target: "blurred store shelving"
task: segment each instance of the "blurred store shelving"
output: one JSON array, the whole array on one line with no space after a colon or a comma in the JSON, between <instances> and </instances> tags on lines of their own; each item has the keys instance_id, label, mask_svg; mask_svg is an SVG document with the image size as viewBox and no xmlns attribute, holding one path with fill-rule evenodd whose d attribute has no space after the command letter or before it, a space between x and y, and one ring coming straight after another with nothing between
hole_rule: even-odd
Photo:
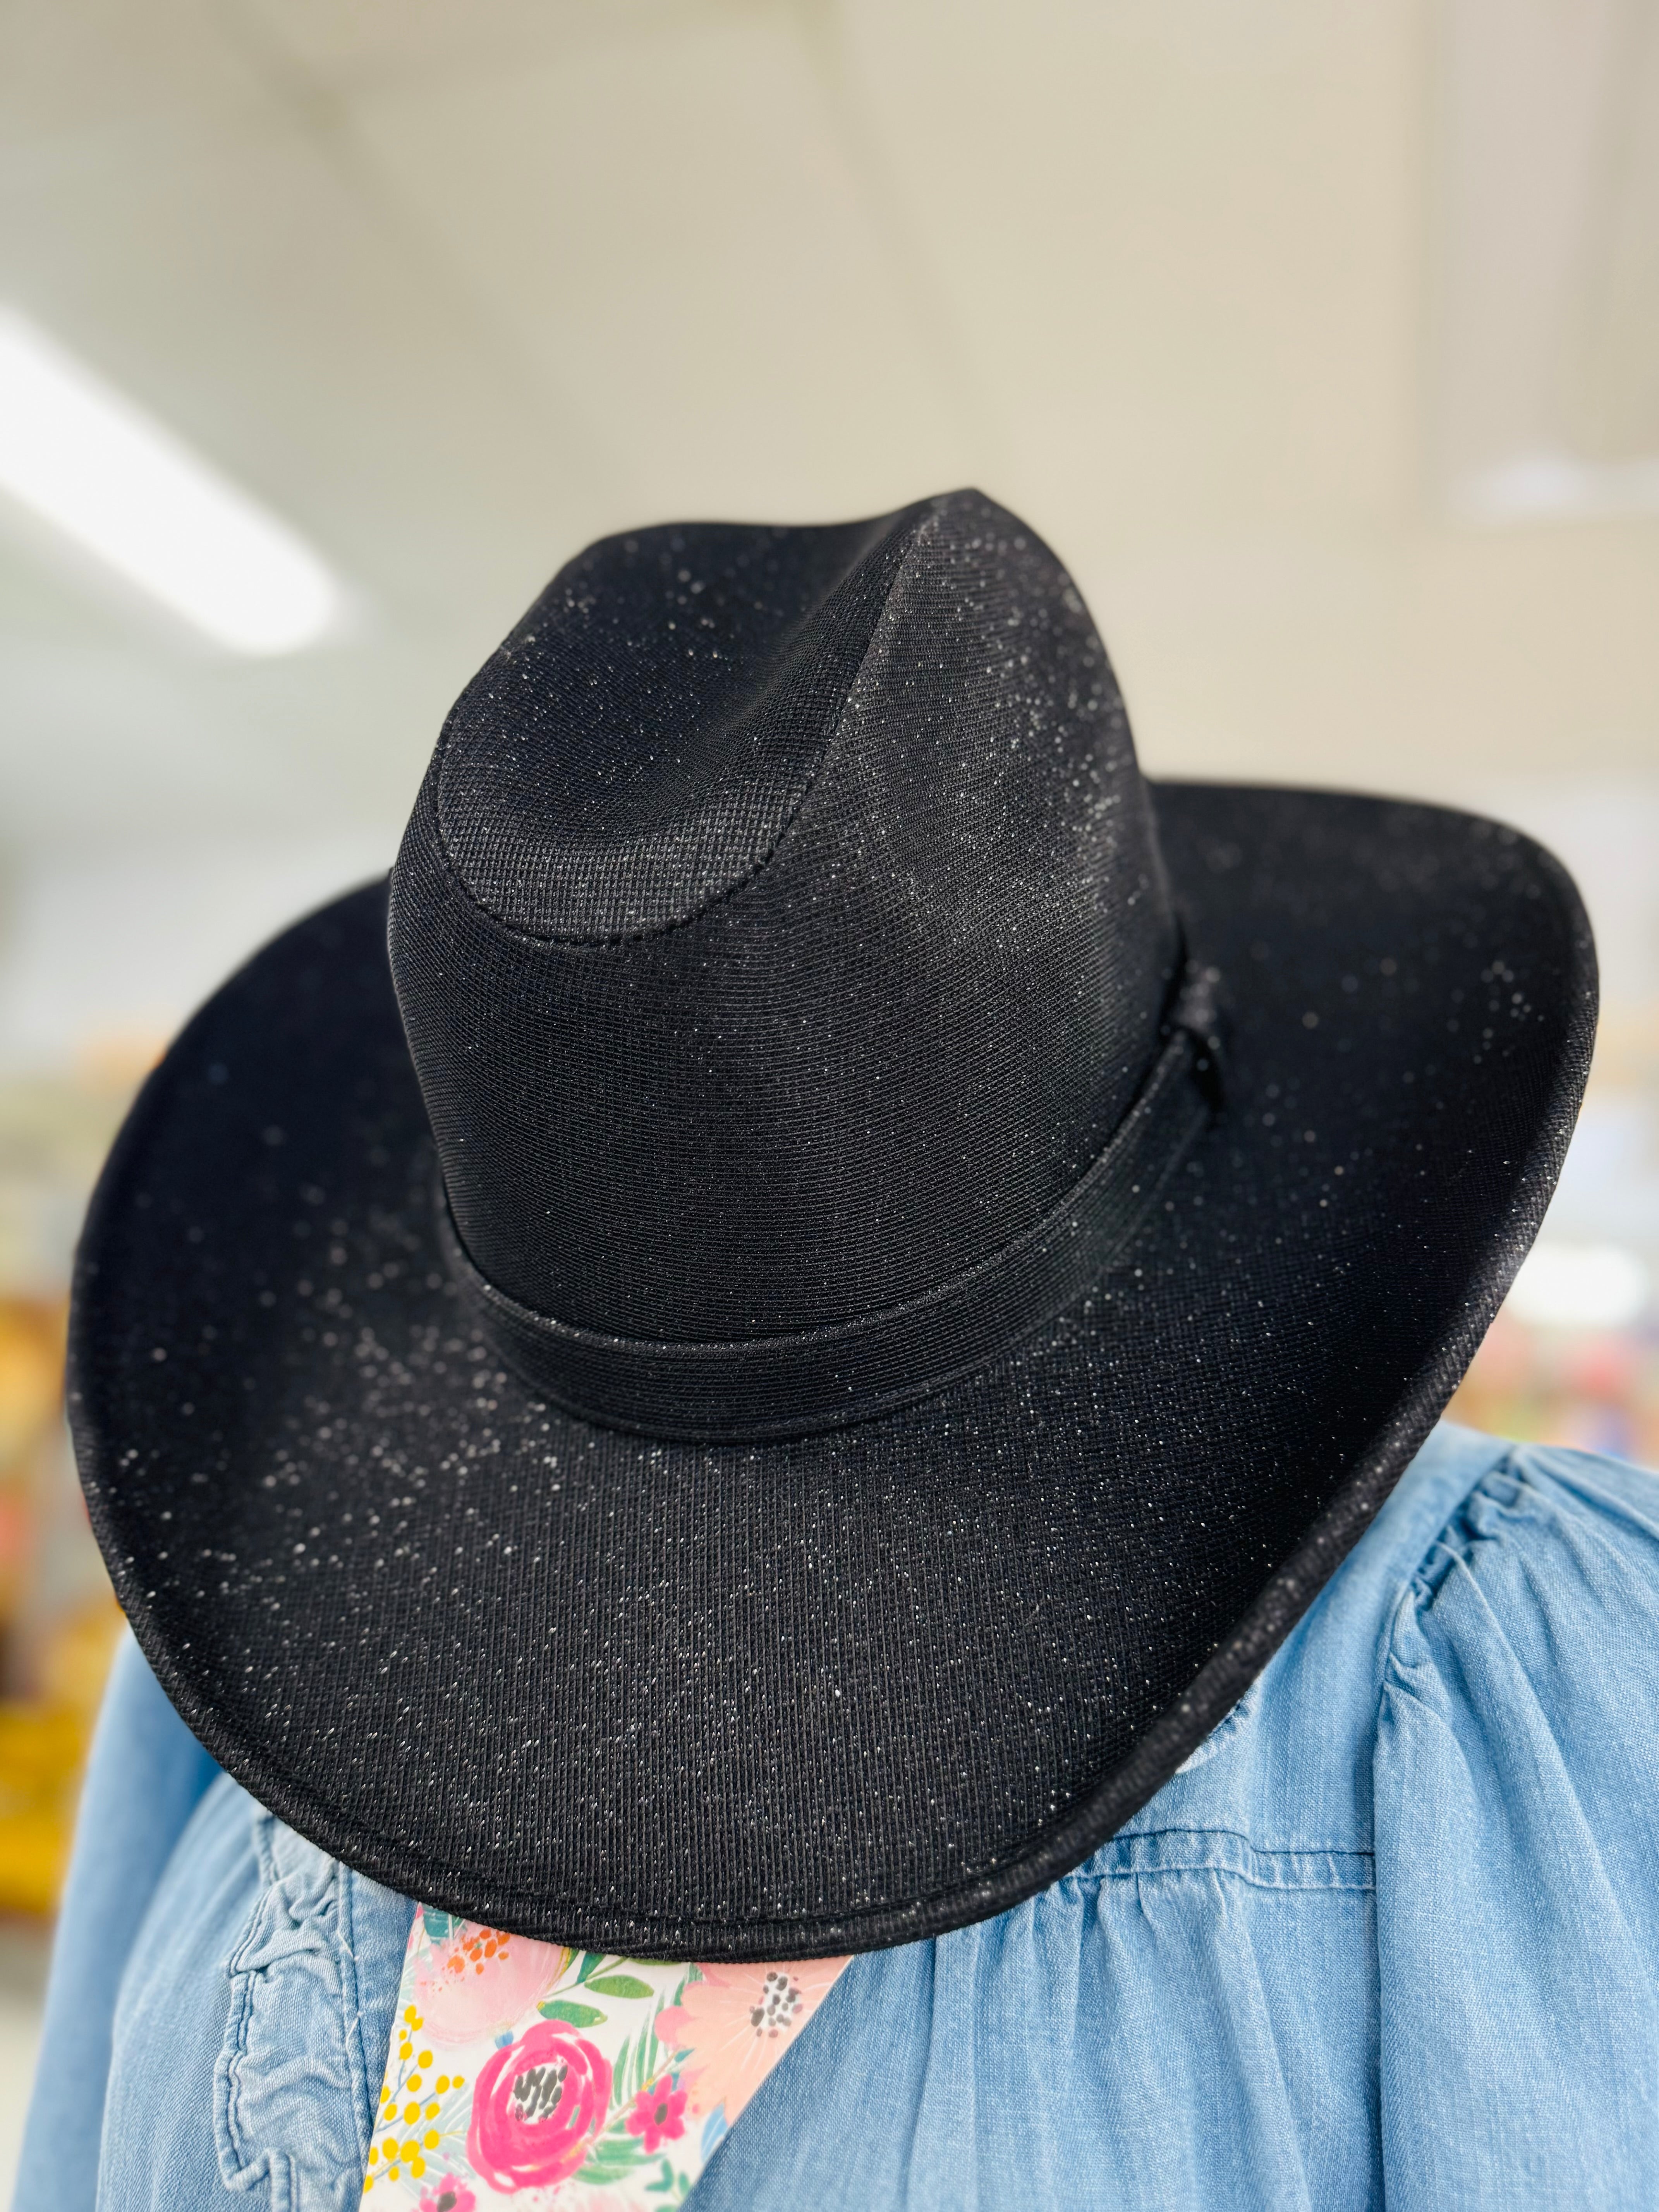
<instances>
[{"instance_id":1,"label":"blurred store shelving","mask_svg":"<svg viewBox=\"0 0 1659 2212\"><path fill-rule=\"evenodd\" d=\"M85 1197L148 1054L125 1045L87 1056L72 1070L0 1080L0 1912L48 1913L54 1904L68 1846L78 1773L120 1620L86 1521L63 1421L62 1372L69 1260Z\"/></svg>"},{"instance_id":2,"label":"blurred store shelving","mask_svg":"<svg viewBox=\"0 0 1659 2212\"><path fill-rule=\"evenodd\" d=\"M306 841L221 838L188 847L134 845L66 860L52 854L14 872L0 941L0 1914L40 1919L52 1911L66 1859L79 1775L121 1620L87 1519L63 1415L62 1371L70 1270L83 1208L112 1139L143 1077L191 1007L260 942L312 905L386 866L386 838L327 835Z\"/></svg>"},{"instance_id":3,"label":"blurred store shelving","mask_svg":"<svg viewBox=\"0 0 1659 2212\"><path fill-rule=\"evenodd\" d=\"M1614 1454L1659 1468L1659 1008L1636 1009L1613 1003L1601 1022L1592 1081L1558 1193L1540 1239L1449 1411L1450 1416L1494 1433Z\"/></svg>"}]
</instances>

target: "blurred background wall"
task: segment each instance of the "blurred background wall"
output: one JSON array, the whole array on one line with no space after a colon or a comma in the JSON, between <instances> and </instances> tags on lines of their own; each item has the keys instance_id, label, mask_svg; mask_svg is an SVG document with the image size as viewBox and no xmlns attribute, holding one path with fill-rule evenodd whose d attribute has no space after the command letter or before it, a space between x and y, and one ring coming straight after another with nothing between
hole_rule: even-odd
<instances>
[{"instance_id":1,"label":"blurred background wall","mask_svg":"<svg viewBox=\"0 0 1659 2212\"><path fill-rule=\"evenodd\" d=\"M1498 812L1553 843L1581 878L1601 939L1607 1011L1590 1103L1545 1239L1459 1401L1471 1419L1659 1458L1659 0L0 0L0 2162L21 2084L74 1773L114 1622L70 1482L54 1380L69 1252L88 1180L136 1077L225 968L298 909L386 865L448 701L554 568L594 534L678 514L827 520L973 480L1025 515L1072 566L1107 636L1151 770L1399 791ZM165 545L163 477L226 521L223 558ZM125 508L73 479L103 438L133 469ZM57 408L56 492L19 443L33 406Z\"/></svg>"}]
</instances>

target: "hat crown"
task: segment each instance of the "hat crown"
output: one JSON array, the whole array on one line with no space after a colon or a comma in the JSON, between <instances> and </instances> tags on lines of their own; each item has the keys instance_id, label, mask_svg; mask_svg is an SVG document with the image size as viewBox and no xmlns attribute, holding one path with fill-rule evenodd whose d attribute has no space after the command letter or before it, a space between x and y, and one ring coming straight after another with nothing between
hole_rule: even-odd
<instances>
[{"instance_id":1,"label":"hat crown","mask_svg":"<svg viewBox=\"0 0 1659 2212\"><path fill-rule=\"evenodd\" d=\"M587 944L682 925L763 863L803 798L834 730L908 536L884 519L833 528L770 530L715 525L658 528L599 542L565 567L457 702L436 766L434 800L438 831L457 875L487 913L532 936Z\"/></svg>"},{"instance_id":2,"label":"hat crown","mask_svg":"<svg viewBox=\"0 0 1659 2212\"><path fill-rule=\"evenodd\" d=\"M724 1340L845 1321L918 1295L999 1249L1058 1201L1116 1127L1156 1050L1179 941L1121 699L1103 646L1070 579L1034 533L980 494L963 491L867 522L816 529L679 525L600 541L567 566L463 695L447 720L394 870L391 911L392 971L456 1224L474 1266L509 1298L575 1327L638 1338Z\"/></svg>"}]
</instances>

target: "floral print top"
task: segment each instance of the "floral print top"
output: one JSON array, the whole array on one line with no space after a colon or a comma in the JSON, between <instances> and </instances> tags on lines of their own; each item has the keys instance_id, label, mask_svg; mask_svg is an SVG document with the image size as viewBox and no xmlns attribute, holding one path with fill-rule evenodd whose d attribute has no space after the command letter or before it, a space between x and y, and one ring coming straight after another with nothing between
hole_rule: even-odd
<instances>
[{"instance_id":1,"label":"floral print top","mask_svg":"<svg viewBox=\"0 0 1659 2212\"><path fill-rule=\"evenodd\" d=\"M845 1959L734 1966L643 1961L574 1951L483 1927L422 1906L413 1917L362 2202L372 2212L471 2212L511 2197L522 2212L635 2212L683 2203L720 2140L847 1965Z\"/></svg>"}]
</instances>

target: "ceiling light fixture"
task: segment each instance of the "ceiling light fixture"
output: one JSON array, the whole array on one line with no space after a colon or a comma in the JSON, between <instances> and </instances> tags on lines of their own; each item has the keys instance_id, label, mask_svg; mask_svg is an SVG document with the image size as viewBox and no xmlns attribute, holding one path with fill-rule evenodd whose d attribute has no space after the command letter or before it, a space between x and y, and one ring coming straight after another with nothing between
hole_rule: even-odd
<instances>
[{"instance_id":1,"label":"ceiling light fixture","mask_svg":"<svg viewBox=\"0 0 1659 2212\"><path fill-rule=\"evenodd\" d=\"M1577 1246L1547 1241L1536 1244L1524 1261L1509 1292L1508 1306L1521 1320L1537 1326L1613 1330L1632 1325L1641 1317L1649 1303L1652 1285L1648 1269L1638 1255L1614 1245Z\"/></svg>"},{"instance_id":2,"label":"ceiling light fixture","mask_svg":"<svg viewBox=\"0 0 1659 2212\"><path fill-rule=\"evenodd\" d=\"M323 562L292 530L24 318L0 309L0 487L224 648L251 655L283 655L313 644L337 623L343 609L341 591Z\"/></svg>"}]
</instances>

